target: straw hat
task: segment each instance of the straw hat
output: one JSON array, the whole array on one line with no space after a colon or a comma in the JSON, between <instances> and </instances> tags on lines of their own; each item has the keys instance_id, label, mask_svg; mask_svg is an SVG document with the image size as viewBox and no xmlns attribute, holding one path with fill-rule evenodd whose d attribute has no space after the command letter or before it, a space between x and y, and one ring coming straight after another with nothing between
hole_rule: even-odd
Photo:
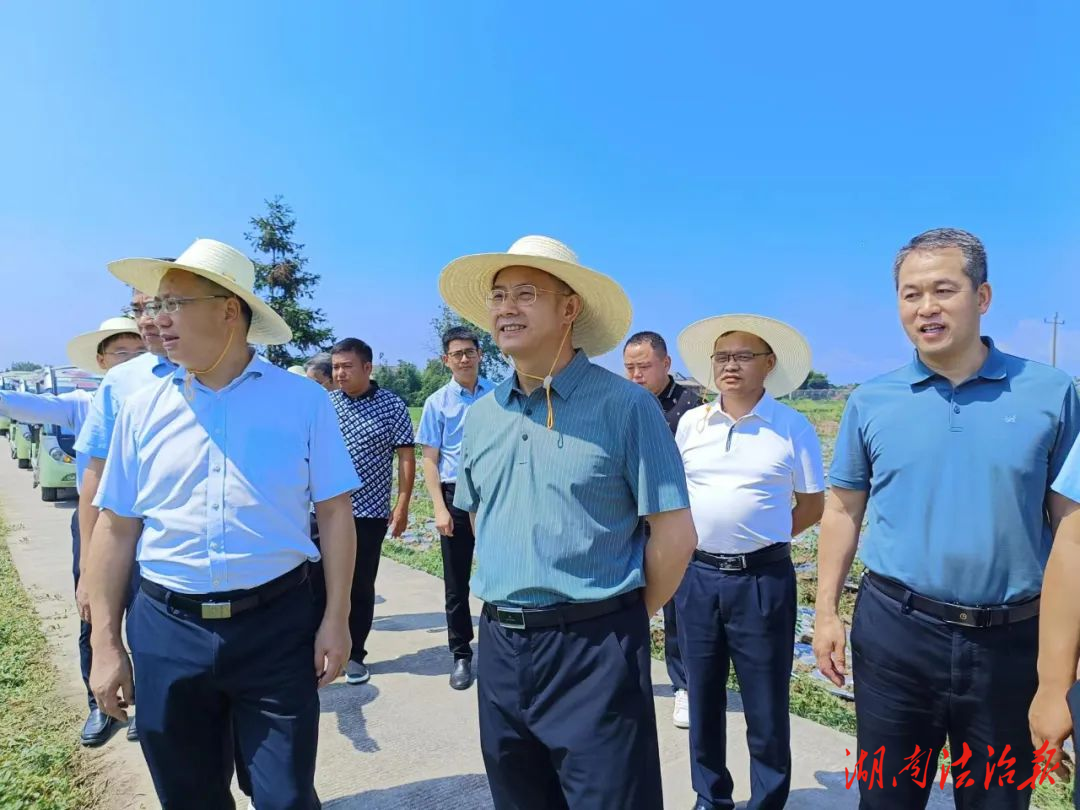
<instances>
[{"instance_id":1,"label":"straw hat","mask_svg":"<svg viewBox=\"0 0 1080 810\"><path fill-rule=\"evenodd\" d=\"M287 371L294 374L301 376L306 376L306 371L304 365L292 365L288 367Z\"/></svg>"},{"instance_id":2,"label":"straw hat","mask_svg":"<svg viewBox=\"0 0 1080 810\"><path fill-rule=\"evenodd\" d=\"M574 323L572 335L572 346L582 349L590 357L601 355L618 346L631 325L632 307L624 291L612 278L579 264L576 254L566 245L552 238L534 235L520 238L504 253L490 253L469 255L454 260L442 270L439 281L440 294L448 306L469 322L479 325L490 325L490 314L485 299L498 272L509 266L528 266L544 271L558 278L571 287L583 300L582 311Z\"/></svg>"},{"instance_id":3,"label":"straw hat","mask_svg":"<svg viewBox=\"0 0 1080 810\"><path fill-rule=\"evenodd\" d=\"M68 358L74 366L93 374L101 374L102 370L97 361L97 350L102 341L115 335L131 333L140 338L136 322L132 319L124 317L112 317L102 322L98 330L81 334L71 339L68 343L66 348Z\"/></svg>"},{"instance_id":4,"label":"straw hat","mask_svg":"<svg viewBox=\"0 0 1080 810\"><path fill-rule=\"evenodd\" d=\"M126 283L145 294L156 295L162 278L171 269L182 269L214 282L245 301L252 310L252 319L247 338L249 342L262 345L286 344L292 340L292 332L287 323L254 292L255 268L251 261L242 253L226 244L210 239L197 239L174 261L146 258L130 258L112 262L108 266L109 271Z\"/></svg>"},{"instance_id":5,"label":"straw hat","mask_svg":"<svg viewBox=\"0 0 1080 810\"><path fill-rule=\"evenodd\" d=\"M776 358L776 365L765 380L766 393L775 398L785 396L799 387L806 379L813 365L810 346L800 333L785 323L766 317L747 314L731 314L703 319L685 328L679 336L678 345L681 358L693 377L713 392L717 392L711 358L716 340L722 335L734 331L750 333L759 337L770 346Z\"/></svg>"}]
</instances>

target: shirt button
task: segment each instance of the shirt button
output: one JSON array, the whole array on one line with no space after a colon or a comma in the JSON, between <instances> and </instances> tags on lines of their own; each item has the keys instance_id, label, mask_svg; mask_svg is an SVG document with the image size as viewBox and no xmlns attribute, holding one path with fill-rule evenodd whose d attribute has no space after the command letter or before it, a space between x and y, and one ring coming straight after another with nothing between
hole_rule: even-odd
<instances>
[{"instance_id":1,"label":"shirt button","mask_svg":"<svg viewBox=\"0 0 1080 810\"><path fill-rule=\"evenodd\" d=\"M959 414L960 412L960 406L958 405L954 405L954 413Z\"/></svg>"},{"instance_id":2,"label":"shirt button","mask_svg":"<svg viewBox=\"0 0 1080 810\"><path fill-rule=\"evenodd\" d=\"M220 507L219 508L219 504L216 503L212 505L212 509L215 511L218 511Z\"/></svg>"},{"instance_id":3,"label":"shirt button","mask_svg":"<svg viewBox=\"0 0 1080 810\"><path fill-rule=\"evenodd\" d=\"M220 472L221 468L221 466L216 464L212 467L213 472Z\"/></svg>"},{"instance_id":4,"label":"shirt button","mask_svg":"<svg viewBox=\"0 0 1080 810\"><path fill-rule=\"evenodd\" d=\"M522 439L523 441L527 441L529 437L528 434L522 434Z\"/></svg>"},{"instance_id":5,"label":"shirt button","mask_svg":"<svg viewBox=\"0 0 1080 810\"><path fill-rule=\"evenodd\" d=\"M219 581L218 579L214 579L212 584L215 586L217 586L219 585Z\"/></svg>"},{"instance_id":6,"label":"shirt button","mask_svg":"<svg viewBox=\"0 0 1080 810\"><path fill-rule=\"evenodd\" d=\"M530 407L525 409L525 412L524 412L526 416L531 416L534 410Z\"/></svg>"}]
</instances>

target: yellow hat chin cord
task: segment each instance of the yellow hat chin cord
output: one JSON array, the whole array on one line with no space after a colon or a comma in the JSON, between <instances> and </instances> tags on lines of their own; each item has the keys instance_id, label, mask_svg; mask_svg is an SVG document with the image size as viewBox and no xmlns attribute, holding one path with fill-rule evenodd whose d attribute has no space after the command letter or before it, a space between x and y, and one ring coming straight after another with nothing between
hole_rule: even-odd
<instances>
[{"instance_id":1,"label":"yellow hat chin cord","mask_svg":"<svg viewBox=\"0 0 1080 810\"><path fill-rule=\"evenodd\" d=\"M572 331L573 325L571 322L564 335L550 369L548 375L544 377L535 376L515 367L515 370L524 377L535 380L541 381L545 390L545 394L547 410L547 421L546 426L550 431L554 426L554 415L551 394L551 387L553 379L552 375L556 366L567 339Z\"/></svg>"},{"instance_id":2,"label":"yellow hat chin cord","mask_svg":"<svg viewBox=\"0 0 1080 810\"><path fill-rule=\"evenodd\" d=\"M186 370L184 381L184 391L186 399L190 402L194 397L194 391L192 386L192 382L195 377L199 375L205 375L213 372L223 361L231 344L235 331L235 327L230 328L228 339L222 351L216 361L208 368L204 370L190 369Z\"/></svg>"}]
</instances>

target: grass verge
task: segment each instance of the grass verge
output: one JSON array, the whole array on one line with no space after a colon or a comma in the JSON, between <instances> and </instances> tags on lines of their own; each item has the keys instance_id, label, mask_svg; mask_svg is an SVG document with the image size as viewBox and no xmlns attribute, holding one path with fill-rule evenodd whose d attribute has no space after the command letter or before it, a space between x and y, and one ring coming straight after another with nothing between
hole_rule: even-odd
<instances>
[{"instance_id":1,"label":"grass verge","mask_svg":"<svg viewBox=\"0 0 1080 810\"><path fill-rule=\"evenodd\" d=\"M0 517L0 706L5 707L0 714L0 809L5 810L83 810L95 806L98 795L91 782L89 765L78 745L75 732L80 718L56 696L56 676L38 617L14 567L6 541L9 528Z\"/></svg>"}]
</instances>

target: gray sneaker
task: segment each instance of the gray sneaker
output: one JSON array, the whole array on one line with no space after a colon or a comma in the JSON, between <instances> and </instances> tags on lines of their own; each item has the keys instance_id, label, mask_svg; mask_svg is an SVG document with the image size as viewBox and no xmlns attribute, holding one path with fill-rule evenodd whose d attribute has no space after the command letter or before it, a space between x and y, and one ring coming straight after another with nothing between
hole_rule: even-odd
<instances>
[{"instance_id":1,"label":"gray sneaker","mask_svg":"<svg viewBox=\"0 0 1080 810\"><path fill-rule=\"evenodd\" d=\"M370 680L370 673L365 664L351 660L347 662L346 671L346 681L348 684L357 685L365 683Z\"/></svg>"}]
</instances>

